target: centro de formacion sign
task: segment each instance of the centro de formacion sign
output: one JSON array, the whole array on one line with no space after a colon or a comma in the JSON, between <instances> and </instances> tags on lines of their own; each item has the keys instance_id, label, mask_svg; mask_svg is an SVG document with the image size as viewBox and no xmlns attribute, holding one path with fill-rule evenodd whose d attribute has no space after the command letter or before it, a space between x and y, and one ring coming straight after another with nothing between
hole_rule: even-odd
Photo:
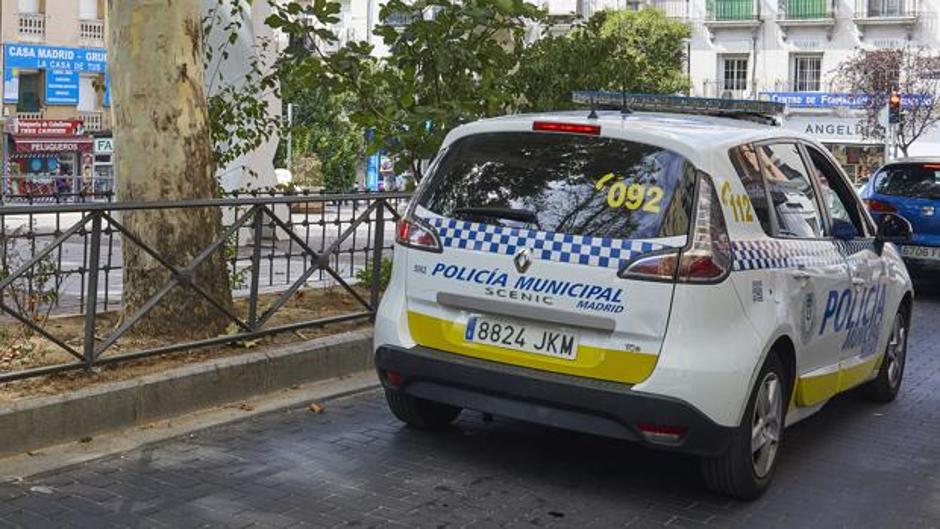
<instances>
[{"instance_id":1,"label":"centro de formacion sign","mask_svg":"<svg viewBox=\"0 0 940 529\"><path fill-rule=\"evenodd\" d=\"M760 99L785 104L790 108L839 108L866 109L871 98L867 95L861 94L814 92L761 92L759 95ZM929 96L922 95L903 94L901 101L903 107L913 107L930 102Z\"/></svg>"},{"instance_id":2,"label":"centro de formacion sign","mask_svg":"<svg viewBox=\"0 0 940 529\"><path fill-rule=\"evenodd\" d=\"M109 81L107 73L107 53L105 49L67 48L15 43L4 44L3 101L7 103L16 103L18 99L20 70L44 70L44 102L48 105L58 105L73 106L79 103L80 77L81 73L105 74L105 86L104 105L109 106Z\"/></svg>"}]
</instances>

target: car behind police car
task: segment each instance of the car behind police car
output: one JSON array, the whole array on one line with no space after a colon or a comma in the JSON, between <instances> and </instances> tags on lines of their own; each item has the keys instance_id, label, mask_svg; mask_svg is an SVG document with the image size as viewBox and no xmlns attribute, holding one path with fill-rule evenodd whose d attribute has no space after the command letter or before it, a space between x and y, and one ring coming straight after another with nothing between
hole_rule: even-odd
<instances>
[{"instance_id":1,"label":"car behind police car","mask_svg":"<svg viewBox=\"0 0 940 529\"><path fill-rule=\"evenodd\" d=\"M399 224L392 279L379 308L375 330L376 364L392 413L411 426L428 429L445 427L464 408L701 455L705 481L711 488L741 498L756 498L771 481L784 427L816 411L834 395L860 385L876 400L893 400L902 380L913 291L908 275L894 244L909 237L911 226L897 216L884 215L877 229L835 162L819 143L778 128L723 117L658 113L588 111L503 117L464 125L451 132ZM629 96L633 109L678 101L686 112L754 114L751 102ZM627 101L627 95L596 93L597 100Z\"/></svg>"}]
</instances>

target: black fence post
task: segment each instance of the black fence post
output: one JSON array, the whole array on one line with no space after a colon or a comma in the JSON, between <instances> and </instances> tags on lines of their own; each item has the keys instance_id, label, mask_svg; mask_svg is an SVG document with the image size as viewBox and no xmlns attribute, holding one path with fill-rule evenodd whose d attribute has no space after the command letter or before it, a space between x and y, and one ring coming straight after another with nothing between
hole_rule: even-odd
<instances>
[{"instance_id":1,"label":"black fence post","mask_svg":"<svg viewBox=\"0 0 940 529\"><path fill-rule=\"evenodd\" d=\"M253 250L251 262L251 276L249 288L248 326L252 330L257 330L257 316L258 294L260 278L261 246L265 208L256 205L253 209L254 214L253 223L253 233L252 240Z\"/></svg>"},{"instance_id":2,"label":"black fence post","mask_svg":"<svg viewBox=\"0 0 940 529\"><path fill-rule=\"evenodd\" d=\"M95 360L95 328L97 304L97 293L99 269L102 222L102 216L100 211L93 211L92 216L92 222L89 258L89 273L85 301L83 354L85 359L86 369L91 369Z\"/></svg>"},{"instance_id":3,"label":"black fence post","mask_svg":"<svg viewBox=\"0 0 940 529\"><path fill-rule=\"evenodd\" d=\"M372 252L372 267L370 291L370 310L373 312L372 319L374 321L378 306L378 299L379 301L382 266L382 257L384 242L384 230L385 198L377 198L377 203L375 209L375 227L374 244Z\"/></svg>"}]
</instances>

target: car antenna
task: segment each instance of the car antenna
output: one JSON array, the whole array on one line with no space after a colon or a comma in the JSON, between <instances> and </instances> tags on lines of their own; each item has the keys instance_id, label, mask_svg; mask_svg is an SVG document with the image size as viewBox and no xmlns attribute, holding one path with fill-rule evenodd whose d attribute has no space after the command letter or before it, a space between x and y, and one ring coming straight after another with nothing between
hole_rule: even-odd
<instances>
[{"instance_id":1,"label":"car antenna","mask_svg":"<svg viewBox=\"0 0 940 529\"><path fill-rule=\"evenodd\" d=\"M596 109L595 100L593 95L591 95L590 100L590 112L588 116L588 119L598 119L598 113L597 115Z\"/></svg>"}]
</instances>

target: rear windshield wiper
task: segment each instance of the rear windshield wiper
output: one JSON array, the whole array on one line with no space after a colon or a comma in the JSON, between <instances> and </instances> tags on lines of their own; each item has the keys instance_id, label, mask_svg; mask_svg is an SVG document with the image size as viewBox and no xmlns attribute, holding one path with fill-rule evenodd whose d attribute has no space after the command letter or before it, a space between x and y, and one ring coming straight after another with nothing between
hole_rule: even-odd
<instances>
[{"instance_id":1,"label":"rear windshield wiper","mask_svg":"<svg viewBox=\"0 0 940 529\"><path fill-rule=\"evenodd\" d=\"M465 207L461 208L457 208L452 212L456 215L465 215L478 216L497 219L505 219L534 224L538 227L538 222L537 213L532 210L497 207Z\"/></svg>"}]
</instances>

